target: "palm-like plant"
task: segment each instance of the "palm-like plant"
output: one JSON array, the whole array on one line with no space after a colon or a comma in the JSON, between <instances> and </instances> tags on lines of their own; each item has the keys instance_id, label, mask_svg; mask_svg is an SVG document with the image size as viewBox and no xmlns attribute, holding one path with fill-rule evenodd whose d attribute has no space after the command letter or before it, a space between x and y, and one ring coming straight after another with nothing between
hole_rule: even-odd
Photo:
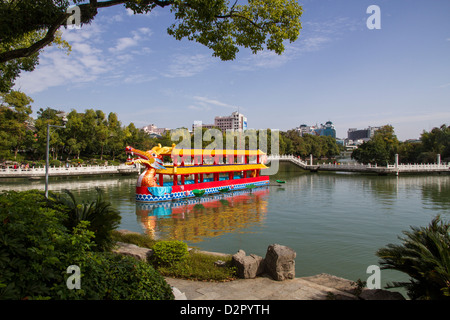
<instances>
[{"instance_id":1,"label":"palm-like plant","mask_svg":"<svg viewBox=\"0 0 450 320\"><path fill-rule=\"evenodd\" d=\"M65 189L63 194L53 194L51 200L53 205L62 206L67 213L67 217L64 225L72 231L81 221L89 221L89 229L95 233L94 241L95 241L97 250L102 251L107 251L111 249L114 244L114 240L112 238L112 231L119 226L121 219L120 212L112 206L112 204L108 201L104 200L102 189L96 188L97 194L97 198L93 201L89 203L78 203L77 200L71 191Z\"/></svg>"},{"instance_id":2,"label":"palm-like plant","mask_svg":"<svg viewBox=\"0 0 450 320\"><path fill-rule=\"evenodd\" d=\"M376 254L381 258L380 263L383 269L391 269L403 272L410 276L410 282L394 282L386 287L393 288L403 287L407 289L408 296L412 299L450 299L450 244L449 223L444 223L439 216L432 220L428 227L411 227L412 231L402 231L406 237L398 237L402 241L402 245L389 244L384 248L378 250Z\"/></svg>"}]
</instances>

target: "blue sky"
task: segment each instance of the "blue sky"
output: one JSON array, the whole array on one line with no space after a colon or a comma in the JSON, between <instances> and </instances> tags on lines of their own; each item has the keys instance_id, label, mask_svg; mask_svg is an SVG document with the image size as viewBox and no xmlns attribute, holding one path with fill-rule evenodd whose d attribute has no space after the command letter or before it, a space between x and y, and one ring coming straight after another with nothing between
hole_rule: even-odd
<instances>
[{"instance_id":1,"label":"blue sky","mask_svg":"<svg viewBox=\"0 0 450 320\"><path fill-rule=\"evenodd\" d=\"M242 48L234 61L225 62L213 57L210 50L194 42L176 40L166 34L166 28L174 21L169 9L158 9L148 15L133 15L122 6L102 9L93 23L78 30L63 30L63 36L73 47L70 55L55 47L46 48L41 55L39 66L32 73L23 73L15 85L34 99L33 110L50 107L64 111L94 109L117 113L124 126L132 122L139 128L152 123L159 127L191 127L196 120L212 124L216 115L228 115L239 109L248 119L248 128L289 130L303 124L313 125L333 121L339 138L346 138L348 128L363 128L391 124L400 140L420 137L421 132L443 124L450 124L450 0L415 1L409 0L303 0L302 30L298 41L287 45L285 53L280 56L266 51L254 56L249 50ZM370 15L366 11L370 5L378 5L381 10L381 29L369 30L365 24Z\"/></svg>"}]
</instances>

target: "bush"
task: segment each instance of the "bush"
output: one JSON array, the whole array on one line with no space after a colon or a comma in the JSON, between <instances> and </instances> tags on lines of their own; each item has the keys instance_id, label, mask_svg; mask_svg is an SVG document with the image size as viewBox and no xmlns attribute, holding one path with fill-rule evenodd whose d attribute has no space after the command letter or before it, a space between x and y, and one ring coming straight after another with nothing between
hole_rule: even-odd
<instances>
[{"instance_id":1,"label":"bush","mask_svg":"<svg viewBox=\"0 0 450 320\"><path fill-rule=\"evenodd\" d=\"M383 269L391 269L400 271L406 273L411 277L410 282L395 282L387 286L391 288L406 287L409 298L414 299L432 300L437 299L450 299L450 235L449 231L450 226L448 222L444 223L439 216L432 220L428 227L411 227L412 231L404 231L405 237L398 237L402 241L402 245L389 244L384 248L378 250L377 255L382 259L380 263Z\"/></svg>"},{"instance_id":2,"label":"bush","mask_svg":"<svg viewBox=\"0 0 450 320\"><path fill-rule=\"evenodd\" d=\"M26 299L53 296L52 285L64 282L64 275L68 266L81 259L93 244L91 240L94 236L87 228L88 223L84 222L78 226L70 234L62 223L64 217L62 213L47 207L47 203L43 192L35 191L18 192L10 191L4 194L0 194L0 271L0 299Z\"/></svg>"},{"instance_id":3,"label":"bush","mask_svg":"<svg viewBox=\"0 0 450 320\"><path fill-rule=\"evenodd\" d=\"M79 203L73 194L68 190L64 190L64 194L52 194L49 198L54 208L57 208L67 214L67 219L65 219L64 224L69 230L73 230L81 221L90 221L89 230L96 232L94 241L95 241L97 250L102 251L107 251L111 249L115 243L112 236L112 231L116 229L120 224L121 220L120 212L113 207L110 202L104 200L102 189L96 188L97 194L97 198L93 201L89 203Z\"/></svg>"},{"instance_id":4,"label":"bush","mask_svg":"<svg viewBox=\"0 0 450 320\"><path fill-rule=\"evenodd\" d=\"M69 290L64 283L60 284L55 291L57 294L57 299L110 300L173 300L174 298L171 288L164 279L152 266L145 262L136 260L135 258L109 253L90 252L83 261L80 261L81 277L80 286L80 290Z\"/></svg>"},{"instance_id":5,"label":"bush","mask_svg":"<svg viewBox=\"0 0 450 320\"><path fill-rule=\"evenodd\" d=\"M57 160L50 160L49 163L49 167L58 167L62 165L61 161Z\"/></svg>"},{"instance_id":6,"label":"bush","mask_svg":"<svg viewBox=\"0 0 450 320\"><path fill-rule=\"evenodd\" d=\"M187 244L181 241L173 240L175 241L165 241L157 242L153 247L153 252L152 259L156 265L161 265L165 266L180 262L185 261L188 255L188 250Z\"/></svg>"},{"instance_id":7,"label":"bush","mask_svg":"<svg viewBox=\"0 0 450 320\"><path fill-rule=\"evenodd\" d=\"M35 190L22 192L10 191L0 195L0 299L162 299L173 299L171 288L160 274L150 265L144 262L137 262L134 258L121 256L110 253L94 252L96 232L90 230L92 221L81 220L72 228L66 227L67 215L65 206L46 199L43 192ZM69 290L66 283L69 276L66 269L72 265L77 265L81 272L81 289ZM56 197L51 192L49 197Z\"/></svg>"}]
</instances>

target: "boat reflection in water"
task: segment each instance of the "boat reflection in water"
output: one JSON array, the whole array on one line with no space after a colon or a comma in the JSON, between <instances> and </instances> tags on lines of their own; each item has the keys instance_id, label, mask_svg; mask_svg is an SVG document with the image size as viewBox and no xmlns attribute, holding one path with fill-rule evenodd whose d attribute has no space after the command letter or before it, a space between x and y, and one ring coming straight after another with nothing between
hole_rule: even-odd
<instances>
[{"instance_id":1,"label":"boat reflection in water","mask_svg":"<svg viewBox=\"0 0 450 320\"><path fill-rule=\"evenodd\" d=\"M168 239L195 242L201 241L205 238L215 237L225 233L247 228L260 223L264 220L267 212L267 208L269 192L269 187L261 187L251 190L242 190L221 194L210 195L197 198L170 202L152 203L136 203L136 213L138 220L144 228L144 232L156 240L163 239Z\"/></svg>"}]
</instances>

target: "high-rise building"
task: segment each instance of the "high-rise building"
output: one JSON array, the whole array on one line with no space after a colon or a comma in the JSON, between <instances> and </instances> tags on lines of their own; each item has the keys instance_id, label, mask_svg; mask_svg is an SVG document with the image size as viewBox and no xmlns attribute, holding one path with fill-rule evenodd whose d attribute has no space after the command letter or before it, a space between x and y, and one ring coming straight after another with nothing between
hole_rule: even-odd
<instances>
[{"instance_id":1,"label":"high-rise building","mask_svg":"<svg viewBox=\"0 0 450 320\"><path fill-rule=\"evenodd\" d=\"M234 131L245 131L247 128L247 118L242 114L236 111L229 116L216 116L214 122L216 127L220 128L223 131L229 130Z\"/></svg>"},{"instance_id":2,"label":"high-rise building","mask_svg":"<svg viewBox=\"0 0 450 320\"><path fill-rule=\"evenodd\" d=\"M364 129L350 128L348 130L348 140L354 140L352 141L361 140L367 140L373 137L374 133L381 127L373 127L369 126L369 127Z\"/></svg>"},{"instance_id":3,"label":"high-rise building","mask_svg":"<svg viewBox=\"0 0 450 320\"><path fill-rule=\"evenodd\" d=\"M242 114L236 111L229 116L216 116L214 120L214 124L201 124L201 122L194 122L193 128L201 126L203 128L212 128L216 127L225 132L226 130L233 131L243 131L247 130L247 118Z\"/></svg>"},{"instance_id":4,"label":"high-rise building","mask_svg":"<svg viewBox=\"0 0 450 320\"><path fill-rule=\"evenodd\" d=\"M297 130L300 136L305 136L303 135L307 134L322 136L330 136L334 138L336 138L336 131L334 126L332 122L328 121L324 124L326 125L322 124L319 126L308 126L305 124L300 125L296 130Z\"/></svg>"},{"instance_id":5,"label":"high-rise building","mask_svg":"<svg viewBox=\"0 0 450 320\"><path fill-rule=\"evenodd\" d=\"M319 128L315 130L318 136L330 136L334 138L336 138L336 131L334 126L332 122L331 121L327 121L324 126L322 123L320 127L321 128Z\"/></svg>"}]
</instances>

